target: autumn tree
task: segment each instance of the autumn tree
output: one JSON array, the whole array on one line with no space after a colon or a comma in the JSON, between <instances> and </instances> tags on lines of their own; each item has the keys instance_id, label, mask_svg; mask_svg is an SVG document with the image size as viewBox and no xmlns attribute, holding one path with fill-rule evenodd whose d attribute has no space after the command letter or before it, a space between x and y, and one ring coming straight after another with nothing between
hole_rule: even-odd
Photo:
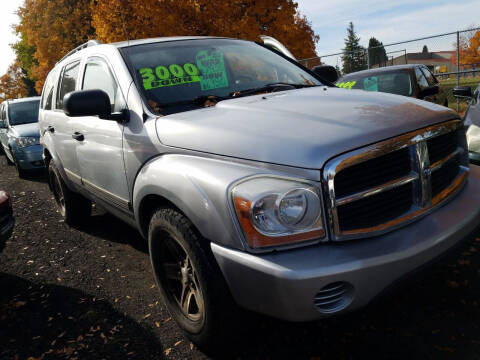
<instances>
[{"instance_id":1,"label":"autumn tree","mask_svg":"<svg viewBox=\"0 0 480 360\"><path fill-rule=\"evenodd\" d=\"M258 36L263 34L273 36L286 45L298 59L315 56L315 46L319 39L312 29L307 19L298 12L297 5L293 0L234 0L230 1L214 0L93 0L91 6L92 12L93 26L96 30L97 38L103 42L109 42L122 40L164 36L189 35L206 36L223 36L253 40L259 40Z\"/></svg>"},{"instance_id":2,"label":"autumn tree","mask_svg":"<svg viewBox=\"0 0 480 360\"><path fill-rule=\"evenodd\" d=\"M469 38L468 41L464 46L460 48L460 64L465 65L471 65L480 63L480 31L476 31L474 35Z\"/></svg>"},{"instance_id":3,"label":"autumn tree","mask_svg":"<svg viewBox=\"0 0 480 360\"><path fill-rule=\"evenodd\" d=\"M28 95L28 91L23 80L25 74L17 61L8 67L7 73L0 77L0 102L5 100L18 98L20 97L24 97Z\"/></svg>"},{"instance_id":4,"label":"autumn tree","mask_svg":"<svg viewBox=\"0 0 480 360\"><path fill-rule=\"evenodd\" d=\"M72 49L92 38L95 32L91 25L90 0L25 0L24 5L17 10L21 21L15 30L21 35L21 42L24 38L27 45L34 49L34 60L31 65L31 69L26 69L30 78L36 80L35 89L41 92L45 78L56 62ZM18 59L24 64L24 60Z\"/></svg>"},{"instance_id":5,"label":"autumn tree","mask_svg":"<svg viewBox=\"0 0 480 360\"><path fill-rule=\"evenodd\" d=\"M347 31L347 38L345 38L345 46L342 57L343 66L342 71L345 74L365 69L367 68L366 55L366 49L360 45L360 39L355 32L353 23L350 21Z\"/></svg>"},{"instance_id":6,"label":"autumn tree","mask_svg":"<svg viewBox=\"0 0 480 360\"><path fill-rule=\"evenodd\" d=\"M45 78L56 62L72 49L92 38L96 38L103 42L113 42L122 40L165 36L196 35L224 36L254 40L258 40L261 34L273 36L286 45L295 56L301 59L315 56L315 46L319 39L312 29L306 17L299 13L297 3L292 0L233 0L229 1L211 0L25 0L24 5L17 11L21 22L14 28L21 39L14 46L18 61L30 81L34 81L36 91L41 92Z\"/></svg>"}]
</instances>

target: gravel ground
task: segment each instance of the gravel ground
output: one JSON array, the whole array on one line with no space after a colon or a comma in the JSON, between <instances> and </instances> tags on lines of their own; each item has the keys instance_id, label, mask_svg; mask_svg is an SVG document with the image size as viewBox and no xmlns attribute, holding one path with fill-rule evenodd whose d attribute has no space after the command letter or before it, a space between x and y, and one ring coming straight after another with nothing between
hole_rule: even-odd
<instances>
[{"instance_id":1,"label":"gravel ground","mask_svg":"<svg viewBox=\"0 0 480 360\"><path fill-rule=\"evenodd\" d=\"M220 351L206 353L199 350L183 337L159 298L151 270L146 246L138 233L115 218L95 208L90 225L76 229L66 226L57 211L47 185L40 176L24 180L18 179L14 167L7 166L3 155L0 159L0 187L12 195L17 226L0 259L0 359L204 359L208 358L231 359L366 359L406 359L480 359L479 299L480 291L480 239L475 238L442 262L379 299L365 309L344 316L306 324L290 324L241 311L242 323L236 324L231 343Z\"/></svg>"}]
</instances>

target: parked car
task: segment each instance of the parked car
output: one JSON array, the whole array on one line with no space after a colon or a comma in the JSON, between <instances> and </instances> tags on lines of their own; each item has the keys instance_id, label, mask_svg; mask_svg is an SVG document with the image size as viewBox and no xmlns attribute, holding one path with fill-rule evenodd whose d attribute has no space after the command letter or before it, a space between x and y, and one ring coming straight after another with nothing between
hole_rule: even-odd
<instances>
[{"instance_id":1,"label":"parked car","mask_svg":"<svg viewBox=\"0 0 480 360\"><path fill-rule=\"evenodd\" d=\"M92 200L139 230L148 242L151 261L160 292L173 318L193 341L205 347L228 335L233 302L250 310L291 321L307 321L347 312L366 305L393 282L433 260L469 236L480 223L480 168L468 164L464 126L455 111L430 103L396 95L347 90L323 84L322 79L288 58L250 41L204 37L171 37L106 44L91 41L71 51L49 72L42 94L39 122L50 185L61 215L67 224L88 223Z\"/></svg>"},{"instance_id":2,"label":"parked car","mask_svg":"<svg viewBox=\"0 0 480 360\"><path fill-rule=\"evenodd\" d=\"M41 169L45 166L42 157L42 147L39 142L38 113L40 97L25 98L5 101L0 105L0 142L9 163L15 165L19 176L22 177L29 171Z\"/></svg>"},{"instance_id":3,"label":"parked car","mask_svg":"<svg viewBox=\"0 0 480 360\"><path fill-rule=\"evenodd\" d=\"M0 253L4 248L6 242L11 235L13 231L14 225L14 220L12 207L11 200L8 194L4 191L0 191Z\"/></svg>"},{"instance_id":4,"label":"parked car","mask_svg":"<svg viewBox=\"0 0 480 360\"><path fill-rule=\"evenodd\" d=\"M473 93L471 87L465 86L456 87L453 91L454 96L461 98L468 99L469 101L469 105L464 116L464 123L467 130L466 134L469 152L469 158L471 162L480 165L480 89L480 84Z\"/></svg>"},{"instance_id":5,"label":"parked car","mask_svg":"<svg viewBox=\"0 0 480 360\"><path fill-rule=\"evenodd\" d=\"M356 72L345 75L338 80L337 86L349 89L357 89L390 93L405 96L412 97L436 103L444 106L448 106L448 101L444 95L444 91L436 77L425 65L419 64L409 64L407 65L401 65L378 68Z\"/></svg>"}]
</instances>

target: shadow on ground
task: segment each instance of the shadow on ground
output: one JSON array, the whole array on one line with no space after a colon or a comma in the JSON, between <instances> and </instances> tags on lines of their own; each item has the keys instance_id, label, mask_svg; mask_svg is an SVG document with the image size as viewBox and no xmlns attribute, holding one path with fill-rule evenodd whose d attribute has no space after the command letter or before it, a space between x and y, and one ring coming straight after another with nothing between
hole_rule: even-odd
<instances>
[{"instance_id":1,"label":"shadow on ground","mask_svg":"<svg viewBox=\"0 0 480 360\"><path fill-rule=\"evenodd\" d=\"M139 231L128 225L121 220L99 208L94 208L92 216L88 218L87 222L79 225L75 225L76 229L92 236L100 238L110 242L121 244L128 244L137 250L142 252L148 255L148 245L146 240L140 235Z\"/></svg>"},{"instance_id":2,"label":"shadow on ground","mask_svg":"<svg viewBox=\"0 0 480 360\"><path fill-rule=\"evenodd\" d=\"M0 358L5 359L49 358L110 359L135 358L141 359L160 358L162 353L162 346L150 332L128 317L118 312L106 301L67 287L52 285L41 285L30 282L18 277L1 273L0 278Z\"/></svg>"}]
</instances>

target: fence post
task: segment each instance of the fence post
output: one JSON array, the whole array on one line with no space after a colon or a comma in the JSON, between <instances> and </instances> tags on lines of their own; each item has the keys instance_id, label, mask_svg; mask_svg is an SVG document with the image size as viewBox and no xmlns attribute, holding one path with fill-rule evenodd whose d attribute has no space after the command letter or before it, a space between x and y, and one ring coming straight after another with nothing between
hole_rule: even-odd
<instances>
[{"instance_id":1,"label":"fence post","mask_svg":"<svg viewBox=\"0 0 480 360\"><path fill-rule=\"evenodd\" d=\"M370 69L370 63L369 50L371 49L367 48L367 69Z\"/></svg>"},{"instance_id":2,"label":"fence post","mask_svg":"<svg viewBox=\"0 0 480 360\"><path fill-rule=\"evenodd\" d=\"M457 36L457 43L456 56L457 66L456 83L457 88L459 85L459 81L460 63L460 43L459 32L458 30L456 34ZM457 113L459 110L459 100L457 96L456 101L456 107Z\"/></svg>"}]
</instances>

